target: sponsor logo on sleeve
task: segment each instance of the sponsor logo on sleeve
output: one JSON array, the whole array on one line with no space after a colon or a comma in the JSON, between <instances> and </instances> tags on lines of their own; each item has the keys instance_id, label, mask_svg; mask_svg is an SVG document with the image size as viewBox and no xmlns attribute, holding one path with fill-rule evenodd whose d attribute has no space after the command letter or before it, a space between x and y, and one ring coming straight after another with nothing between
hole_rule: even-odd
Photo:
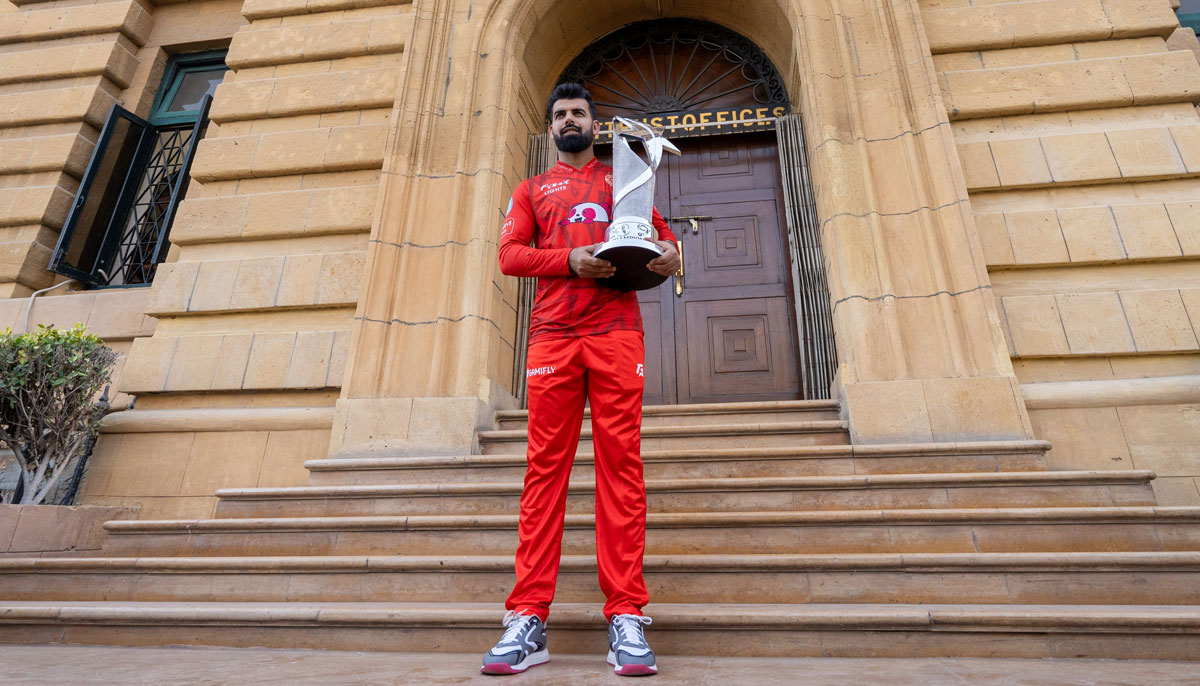
<instances>
[{"instance_id":1,"label":"sponsor logo on sleeve","mask_svg":"<svg viewBox=\"0 0 1200 686\"><path fill-rule=\"evenodd\" d=\"M510 234L514 228L515 222L514 218L511 217L506 219L503 225L502 232L502 236L506 236Z\"/></svg>"},{"instance_id":2,"label":"sponsor logo on sleeve","mask_svg":"<svg viewBox=\"0 0 1200 686\"><path fill-rule=\"evenodd\" d=\"M636 373L638 377L644 378L644 364L640 363L636 365Z\"/></svg>"}]
</instances>

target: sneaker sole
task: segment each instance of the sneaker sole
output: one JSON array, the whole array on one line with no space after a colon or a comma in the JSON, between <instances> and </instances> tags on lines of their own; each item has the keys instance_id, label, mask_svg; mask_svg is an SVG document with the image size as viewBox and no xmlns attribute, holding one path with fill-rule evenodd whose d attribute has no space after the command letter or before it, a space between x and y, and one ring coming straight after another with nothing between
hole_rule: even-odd
<instances>
[{"instance_id":1,"label":"sneaker sole","mask_svg":"<svg viewBox=\"0 0 1200 686\"><path fill-rule=\"evenodd\" d=\"M498 675L509 675L522 673L531 667L547 663L550 658L547 650L543 650L529 655L523 660L514 665L506 663L486 663L481 666L481 674Z\"/></svg>"},{"instance_id":2,"label":"sneaker sole","mask_svg":"<svg viewBox=\"0 0 1200 686\"><path fill-rule=\"evenodd\" d=\"M618 664L612 651L610 649L607 659L607 663L613 666L615 674L622 676L647 676L657 674L657 669L656 664L652 665L633 664L622 666Z\"/></svg>"}]
</instances>

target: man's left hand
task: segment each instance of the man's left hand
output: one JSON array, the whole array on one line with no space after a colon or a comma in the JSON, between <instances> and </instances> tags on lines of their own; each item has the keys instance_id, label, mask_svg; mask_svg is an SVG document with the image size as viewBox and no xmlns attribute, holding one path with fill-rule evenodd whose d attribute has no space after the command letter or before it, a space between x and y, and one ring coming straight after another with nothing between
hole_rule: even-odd
<instances>
[{"instance_id":1,"label":"man's left hand","mask_svg":"<svg viewBox=\"0 0 1200 686\"><path fill-rule=\"evenodd\" d=\"M664 249L663 254L647 263L647 268L654 273L665 276L669 276L678 270L681 262L679 253L674 243L670 241L655 240L651 241Z\"/></svg>"}]
</instances>

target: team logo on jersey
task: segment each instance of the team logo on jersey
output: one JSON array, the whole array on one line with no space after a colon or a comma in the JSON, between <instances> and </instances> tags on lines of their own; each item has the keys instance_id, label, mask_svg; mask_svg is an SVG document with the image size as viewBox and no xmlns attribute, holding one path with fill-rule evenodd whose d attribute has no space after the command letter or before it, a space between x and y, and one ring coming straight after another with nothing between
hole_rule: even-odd
<instances>
[{"instance_id":1,"label":"team logo on jersey","mask_svg":"<svg viewBox=\"0 0 1200 686\"><path fill-rule=\"evenodd\" d=\"M584 202L576 205L572 207L567 219L560 221L560 225L564 226L577 223L589 224L599 222L604 222L606 223L610 221L609 212L607 208L601 204L590 202Z\"/></svg>"},{"instance_id":2,"label":"team logo on jersey","mask_svg":"<svg viewBox=\"0 0 1200 686\"><path fill-rule=\"evenodd\" d=\"M543 197L567 189L569 185L569 180L563 180L545 184L541 186L539 190L543 193Z\"/></svg>"},{"instance_id":3,"label":"team logo on jersey","mask_svg":"<svg viewBox=\"0 0 1200 686\"><path fill-rule=\"evenodd\" d=\"M611 172L606 174L605 181L609 188L613 188L613 175Z\"/></svg>"},{"instance_id":4,"label":"team logo on jersey","mask_svg":"<svg viewBox=\"0 0 1200 686\"><path fill-rule=\"evenodd\" d=\"M636 373L638 377L644 377L644 364L640 363L636 365Z\"/></svg>"}]
</instances>

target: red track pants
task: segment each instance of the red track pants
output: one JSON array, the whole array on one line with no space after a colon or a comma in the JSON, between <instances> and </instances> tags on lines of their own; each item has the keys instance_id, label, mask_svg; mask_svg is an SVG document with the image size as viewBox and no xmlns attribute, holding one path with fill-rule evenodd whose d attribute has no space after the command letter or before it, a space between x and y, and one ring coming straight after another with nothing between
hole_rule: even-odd
<instances>
[{"instance_id":1,"label":"red track pants","mask_svg":"<svg viewBox=\"0 0 1200 686\"><path fill-rule=\"evenodd\" d=\"M596 545L600 587L606 596L605 615L638 614L649 599L641 568L645 542L646 499L640 450L644 349L640 331L616 331L605 334L535 342L529 346L527 369L529 408L529 436L528 463L521 500L515 586L506 603L507 609L534 614L546 621L553 598L559 567L569 477L580 434L585 398L590 400L595 450L596 514Z\"/></svg>"}]
</instances>

